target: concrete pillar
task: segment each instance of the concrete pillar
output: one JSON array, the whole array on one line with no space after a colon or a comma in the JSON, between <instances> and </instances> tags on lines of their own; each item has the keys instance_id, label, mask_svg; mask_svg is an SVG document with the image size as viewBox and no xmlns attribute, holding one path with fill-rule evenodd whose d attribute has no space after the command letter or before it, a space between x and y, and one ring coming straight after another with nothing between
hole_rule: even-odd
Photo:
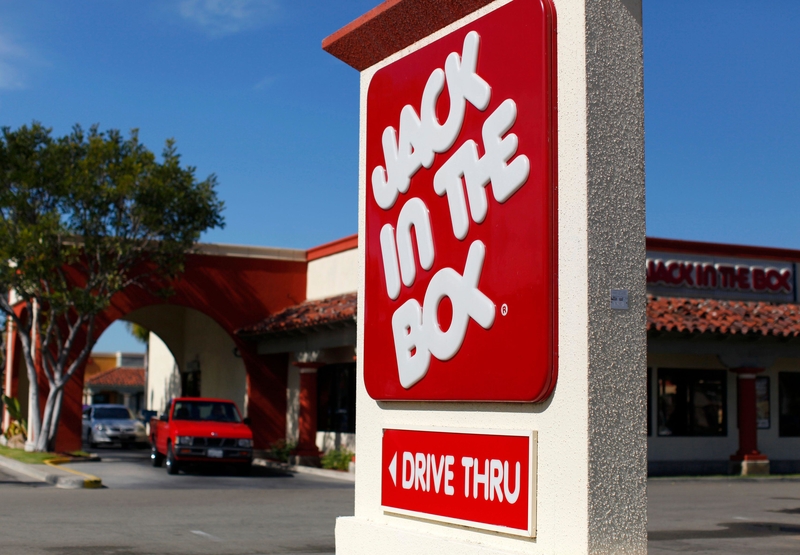
<instances>
[{"instance_id":1,"label":"concrete pillar","mask_svg":"<svg viewBox=\"0 0 800 555\"><path fill-rule=\"evenodd\" d=\"M734 370L738 377L738 394L737 405L739 440L738 451L731 456L734 473L740 473L744 475L758 475L769 474L769 459L758 450L757 437L757 403L755 382L757 374L763 372L764 368L741 368Z\"/></svg>"},{"instance_id":2,"label":"concrete pillar","mask_svg":"<svg viewBox=\"0 0 800 555\"><path fill-rule=\"evenodd\" d=\"M365 227L371 168L367 168L367 100L371 80L381 68L513 3L526 2L539 7L541 0L514 0L442 2L435 0L403 0L386 2L323 42L325 49L361 70L361 121L359 197L359 245L361 274L358 313L357 433L358 451L354 516L336 520L336 553L341 555L386 554L482 555L492 553L521 554L646 554L646 401L644 141L641 1L637 0L552 0L557 16L557 246L557 383L552 394L540 403L419 402L376 401L370 397L364 384L365 276L365 235L379 232ZM441 523L422 518L405 518L383 509L380 495L387 476L381 454L384 429L477 429L530 431L538 434L534 538L526 538ZM626 289L628 304L612 310L611 289ZM508 269L513 272L515 255L509 255ZM514 51L508 51L509 67L513 67ZM493 380L492 368L486 368L486 380Z\"/></svg>"},{"instance_id":3,"label":"concrete pillar","mask_svg":"<svg viewBox=\"0 0 800 555\"><path fill-rule=\"evenodd\" d=\"M320 452L316 444L317 425L317 370L324 363L312 362L296 362L292 364L300 368L299 412L298 423L299 438L295 454L298 458L297 462L302 464L307 463L313 464L318 463Z\"/></svg>"},{"instance_id":4,"label":"concrete pillar","mask_svg":"<svg viewBox=\"0 0 800 555\"><path fill-rule=\"evenodd\" d=\"M256 449L267 449L276 441L285 439L286 421L286 397L288 358L288 354L284 353L267 355L257 355L251 345L240 343L237 344L243 359L247 373L248 416L250 420Z\"/></svg>"}]
</instances>

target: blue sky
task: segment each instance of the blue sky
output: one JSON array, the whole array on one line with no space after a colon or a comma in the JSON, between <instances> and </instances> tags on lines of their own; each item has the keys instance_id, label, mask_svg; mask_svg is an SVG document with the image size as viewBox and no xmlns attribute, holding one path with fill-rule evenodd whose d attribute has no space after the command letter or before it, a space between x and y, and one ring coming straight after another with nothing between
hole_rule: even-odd
<instances>
[{"instance_id":1,"label":"blue sky","mask_svg":"<svg viewBox=\"0 0 800 555\"><path fill-rule=\"evenodd\" d=\"M358 73L321 50L320 40L377 4L377 0L28 0L21 2L0 0L0 124L15 127L36 119L63 135L76 123L126 130L139 127L141 139L153 150L160 151L165 139L174 136L185 163L196 167L200 179L214 172L219 178L219 194L226 204L227 228L206 234L204 241L306 248L356 232L357 194ZM649 236L800 248L800 227L797 223L800 146L800 3L796 0L748 1L644 0L647 211ZM98 350L141 350L117 325L100 339Z\"/></svg>"}]
</instances>

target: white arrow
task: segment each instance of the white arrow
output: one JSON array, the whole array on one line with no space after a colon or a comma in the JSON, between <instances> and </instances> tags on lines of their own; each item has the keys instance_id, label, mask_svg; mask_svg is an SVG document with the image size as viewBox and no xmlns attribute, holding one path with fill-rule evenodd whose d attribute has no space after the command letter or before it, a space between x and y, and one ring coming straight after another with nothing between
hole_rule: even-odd
<instances>
[{"instance_id":1,"label":"white arrow","mask_svg":"<svg viewBox=\"0 0 800 555\"><path fill-rule=\"evenodd\" d=\"M388 468L392 479L395 486L396 488L396 473L397 453L396 451L391 462Z\"/></svg>"}]
</instances>

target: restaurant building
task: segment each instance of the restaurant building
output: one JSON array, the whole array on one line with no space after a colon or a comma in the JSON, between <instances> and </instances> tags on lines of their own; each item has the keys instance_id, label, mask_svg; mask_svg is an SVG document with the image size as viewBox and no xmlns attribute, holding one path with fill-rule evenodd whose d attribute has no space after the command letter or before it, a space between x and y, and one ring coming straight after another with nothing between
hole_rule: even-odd
<instances>
[{"instance_id":1,"label":"restaurant building","mask_svg":"<svg viewBox=\"0 0 800 555\"><path fill-rule=\"evenodd\" d=\"M304 251L212 245L193 257L174 305L133 306L110 317L134 321L155 332L151 337L143 402L148 409L161 411L170 397L186 393L234 399L252 421L258 449L268 449L277 439L296 444L298 461L314 463L321 452L340 447L355 451L356 323L359 253L356 235ZM800 313L797 275L800 251L649 238L647 242L647 422L649 474L658 475L750 473L800 473ZM26 401L25 372L19 356L8 356L6 390ZM75 419L62 426L73 440L80 431L80 405L85 387L82 378L75 388ZM9 344L7 355L13 355L15 343Z\"/></svg>"},{"instance_id":2,"label":"restaurant building","mask_svg":"<svg viewBox=\"0 0 800 555\"><path fill-rule=\"evenodd\" d=\"M800 309L797 303L797 267L800 251L658 239L647 240L648 450L650 475L741 473L789 473L800 472ZM308 454L342 445L354 450L355 380L356 243L351 239L309 264L309 284L318 282L317 288L310 287L308 299L238 332L239 337L258 342L258 353L289 352L287 407L287 439L300 443L301 451Z\"/></svg>"},{"instance_id":3,"label":"restaurant building","mask_svg":"<svg viewBox=\"0 0 800 555\"><path fill-rule=\"evenodd\" d=\"M800 312L797 302L797 264L800 259L800 251L654 239L647 240L648 411L648 454L650 475L728 473L738 471L743 463L747 472L797 473L800 469Z\"/></svg>"}]
</instances>

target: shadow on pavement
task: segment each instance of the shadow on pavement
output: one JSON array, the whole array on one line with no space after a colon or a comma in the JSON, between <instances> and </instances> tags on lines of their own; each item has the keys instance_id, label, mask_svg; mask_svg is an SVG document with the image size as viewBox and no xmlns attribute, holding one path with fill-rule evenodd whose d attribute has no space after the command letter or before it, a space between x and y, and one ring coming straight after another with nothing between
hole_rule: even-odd
<instances>
[{"instance_id":1,"label":"shadow on pavement","mask_svg":"<svg viewBox=\"0 0 800 555\"><path fill-rule=\"evenodd\" d=\"M718 525L724 528L713 530L661 530L648 532L648 541L663 541L705 539L725 539L787 535L800 535L800 525L795 525L780 523L735 522L737 523L722 523Z\"/></svg>"},{"instance_id":2,"label":"shadow on pavement","mask_svg":"<svg viewBox=\"0 0 800 555\"><path fill-rule=\"evenodd\" d=\"M51 487L52 485L46 482L30 481L8 480L4 480L0 479L0 485L4 485L22 487Z\"/></svg>"},{"instance_id":3,"label":"shadow on pavement","mask_svg":"<svg viewBox=\"0 0 800 555\"><path fill-rule=\"evenodd\" d=\"M292 473L266 467L254 465L250 467L249 474L243 475L240 469L233 467L224 466L209 464L196 463L191 465L185 465L181 467L181 474L200 476L235 476L247 478L282 477L280 478L295 477Z\"/></svg>"}]
</instances>

